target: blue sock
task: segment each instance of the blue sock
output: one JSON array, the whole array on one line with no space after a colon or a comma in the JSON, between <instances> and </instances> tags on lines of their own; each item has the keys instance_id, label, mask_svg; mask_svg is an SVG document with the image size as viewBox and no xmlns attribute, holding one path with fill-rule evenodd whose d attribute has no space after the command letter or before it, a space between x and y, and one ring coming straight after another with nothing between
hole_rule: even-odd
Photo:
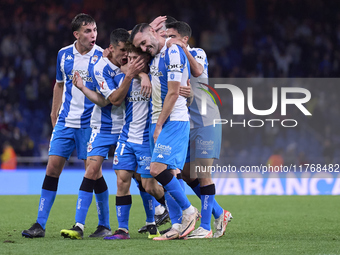
<instances>
[{"instance_id":1,"label":"blue sock","mask_svg":"<svg viewBox=\"0 0 340 255\"><path fill-rule=\"evenodd\" d=\"M139 188L141 198L142 198L144 208L146 215L146 222L148 222L150 223L155 221L154 217L155 211L155 204L156 200L155 199L153 196L146 192L141 183L134 178L135 182L137 183L137 187Z\"/></svg>"},{"instance_id":2,"label":"blue sock","mask_svg":"<svg viewBox=\"0 0 340 255\"><path fill-rule=\"evenodd\" d=\"M179 205L178 204L171 195L167 192L165 192L165 196L166 204L169 214L171 220L171 224L173 224L177 223L181 224L182 218L182 211Z\"/></svg>"},{"instance_id":3,"label":"blue sock","mask_svg":"<svg viewBox=\"0 0 340 255\"><path fill-rule=\"evenodd\" d=\"M177 173L177 178L180 183L181 186L183 191L185 192L185 183L183 179L182 180L182 175L180 172L178 175Z\"/></svg>"},{"instance_id":4,"label":"blue sock","mask_svg":"<svg viewBox=\"0 0 340 255\"><path fill-rule=\"evenodd\" d=\"M214 198L213 207L212 213L215 219L219 218L220 216L223 212L223 208L219 205L215 199ZM201 199L201 194L200 185L198 179L195 179L194 181L189 184L188 184L199 198Z\"/></svg>"},{"instance_id":5,"label":"blue sock","mask_svg":"<svg viewBox=\"0 0 340 255\"><path fill-rule=\"evenodd\" d=\"M43 229L45 229L46 223L49 216L50 211L55 199L57 191L53 191L42 189L41 194L37 219L37 221L35 221L41 225Z\"/></svg>"},{"instance_id":6,"label":"blue sock","mask_svg":"<svg viewBox=\"0 0 340 255\"><path fill-rule=\"evenodd\" d=\"M176 177L173 176L169 171L165 170L156 176L155 179L160 183L161 183L166 190L176 201L183 211L184 210L188 208L189 208L191 204L185 194L179 182Z\"/></svg>"},{"instance_id":7,"label":"blue sock","mask_svg":"<svg viewBox=\"0 0 340 255\"><path fill-rule=\"evenodd\" d=\"M155 198L154 201L154 208L160 205L160 204Z\"/></svg>"},{"instance_id":8,"label":"blue sock","mask_svg":"<svg viewBox=\"0 0 340 255\"><path fill-rule=\"evenodd\" d=\"M116 197L116 212L118 223L118 228L123 228L128 230L129 215L132 202L131 194L126 196Z\"/></svg>"},{"instance_id":9,"label":"blue sock","mask_svg":"<svg viewBox=\"0 0 340 255\"><path fill-rule=\"evenodd\" d=\"M212 184L207 186L201 187L201 215L202 215L200 227L210 231L211 229L210 223L211 221L212 210L214 201L215 193L215 186L216 185Z\"/></svg>"},{"instance_id":10,"label":"blue sock","mask_svg":"<svg viewBox=\"0 0 340 255\"><path fill-rule=\"evenodd\" d=\"M45 229L47 220L49 216L50 211L54 202L57 192L58 182L59 178L57 178L45 175L44 181L42 187L41 195L39 205L38 213L36 222L40 224L41 225L43 229Z\"/></svg>"},{"instance_id":11,"label":"blue sock","mask_svg":"<svg viewBox=\"0 0 340 255\"><path fill-rule=\"evenodd\" d=\"M95 185L95 180L89 179L85 177L84 177L79 190L77 203L76 208L76 210L75 221L82 224L85 224L86 217L88 212L88 210L92 202L94 185Z\"/></svg>"},{"instance_id":12,"label":"blue sock","mask_svg":"<svg viewBox=\"0 0 340 255\"><path fill-rule=\"evenodd\" d=\"M101 178L97 179L95 183L94 189L95 193L96 201L98 216L99 222L98 220L98 225L101 225L106 227L110 229L110 220L109 199L109 192L104 178L102 176Z\"/></svg>"},{"instance_id":13,"label":"blue sock","mask_svg":"<svg viewBox=\"0 0 340 255\"><path fill-rule=\"evenodd\" d=\"M77 203L76 210L75 221L84 225L88 211L89 208L92 202L93 195L93 191L89 192L81 190L79 190L78 198Z\"/></svg>"},{"instance_id":14,"label":"blue sock","mask_svg":"<svg viewBox=\"0 0 340 255\"><path fill-rule=\"evenodd\" d=\"M146 222L148 222L150 223L155 221L154 216L155 212L155 208L154 203L156 201L154 197L146 192L144 191L145 192L140 191L140 194L142 198L145 211L146 215Z\"/></svg>"}]
</instances>

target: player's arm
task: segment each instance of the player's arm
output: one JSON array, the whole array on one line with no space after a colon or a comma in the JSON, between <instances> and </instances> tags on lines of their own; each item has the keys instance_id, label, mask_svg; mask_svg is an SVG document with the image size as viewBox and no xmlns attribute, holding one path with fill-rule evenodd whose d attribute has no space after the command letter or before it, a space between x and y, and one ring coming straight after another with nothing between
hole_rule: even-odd
<instances>
[{"instance_id":1,"label":"player's arm","mask_svg":"<svg viewBox=\"0 0 340 255\"><path fill-rule=\"evenodd\" d=\"M129 89L132 79L139 74L144 67L145 65L143 58L139 57L137 59L132 61L128 63L128 69L125 76L123 81L119 88L115 90L109 95L108 100L114 105L118 107L121 105L125 98Z\"/></svg>"},{"instance_id":2,"label":"player's arm","mask_svg":"<svg viewBox=\"0 0 340 255\"><path fill-rule=\"evenodd\" d=\"M152 87L151 82L147 73L142 72L138 74L138 77L141 81L141 94L144 96L150 97L152 92Z\"/></svg>"},{"instance_id":3,"label":"player's arm","mask_svg":"<svg viewBox=\"0 0 340 255\"><path fill-rule=\"evenodd\" d=\"M170 115L179 95L180 86L180 82L174 81L168 81L168 91L163 104L162 110L157 121L155 129L153 136L155 142L156 142L159 135L165 122Z\"/></svg>"},{"instance_id":4,"label":"player's arm","mask_svg":"<svg viewBox=\"0 0 340 255\"><path fill-rule=\"evenodd\" d=\"M107 100L100 94L95 91L91 90L85 86L81 77L77 71L74 74L72 82L74 85L75 86L92 102L96 104L101 107L105 107L108 103L109 105L109 101Z\"/></svg>"},{"instance_id":5,"label":"player's arm","mask_svg":"<svg viewBox=\"0 0 340 255\"><path fill-rule=\"evenodd\" d=\"M169 47L173 44L176 44L182 48L188 59L190 66L191 73L194 77L198 77L199 76L203 73L204 69L204 68L191 54L187 48L185 43L178 39L173 38L168 41L167 42L167 47Z\"/></svg>"},{"instance_id":6,"label":"player's arm","mask_svg":"<svg viewBox=\"0 0 340 255\"><path fill-rule=\"evenodd\" d=\"M188 107L192 104L194 96L193 90L192 90L190 82L190 79L188 79L187 82L187 86L180 86L179 95L184 97L187 98L187 107Z\"/></svg>"},{"instance_id":7,"label":"player's arm","mask_svg":"<svg viewBox=\"0 0 340 255\"><path fill-rule=\"evenodd\" d=\"M58 117L58 113L62 103L62 98L63 92L64 82L56 82L53 91L53 96L52 107L50 116L51 118L51 122L53 127L53 129L56 124Z\"/></svg>"}]
</instances>

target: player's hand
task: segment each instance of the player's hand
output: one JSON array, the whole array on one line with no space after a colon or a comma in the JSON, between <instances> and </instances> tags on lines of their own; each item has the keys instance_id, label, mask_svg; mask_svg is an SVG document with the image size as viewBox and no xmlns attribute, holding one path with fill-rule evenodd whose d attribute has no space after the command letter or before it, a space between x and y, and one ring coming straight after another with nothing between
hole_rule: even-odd
<instances>
[{"instance_id":1,"label":"player's hand","mask_svg":"<svg viewBox=\"0 0 340 255\"><path fill-rule=\"evenodd\" d=\"M156 18L149 24L156 32L163 27L163 24L166 20L167 19L166 16L159 16Z\"/></svg>"},{"instance_id":2,"label":"player's hand","mask_svg":"<svg viewBox=\"0 0 340 255\"><path fill-rule=\"evenodd\" d=\"M150 96L151 98L152 88L151 82L150 80L147 74L146 74L141 77L141 95L149 98Z\"/></svg>"},{"instance_id":3,"label":"player's hand","mask_svg":"<svg viewBox=\"0 0 340 255\"><path fill-rule=\"evenodd\" d=\"M127 71L126 76L129 76L133 78L141 72L145 66L145 59L140 56L138 56L137 59L135 59L131 61L129 61L127 65L128 70Z\"/></svg>"},{"instance_id":4,"label":"player's hand","mask_svg":"<svg viewBox=\"0 0 340 255\"><path fill-rule=\"evenodd\" d=\"M83 81L79 73L76 71L73 76L72 82L74 86L76 86L78 89L82 90L82 89L84 86Z\"/></svg>"},{"instance_id":5,"label":"player's hand","mask_svg":"<svg viewBox=\"0 0 340 255\"><path fill-rule=\"evenodd\" d=\"M111 56L111 50L110 52L109 48L106 48L103 52L103 57L110 58Z\"/></svg>"},{"instance_id":6,"label":"player's hand","mask_svg":"<svg viewBox=\"0 0 340 255\"><path fill-rule=\"evenodd\" d=\"M162 129L162 127L161 126L157 126L156 124L156 127L154 131L153 137L154 141L155 144L157 140L160 133L161 133Z\"/></svg>"},{"instance_id":7,"label":"player's hand","mask_svg":"<svg viewBox=\"0 0 340 255\"><path fill-rule=\"evenodd\" d=\"M191 88L190 79L188 79L187 82L187 86L180 86L179 95L183 96L183 97L187 98L191 97Z\"/></svg>"},{"instance_id":8,"label":"player's hand","mask_svg":"<svg viewBox=\"0 0 340 255\"><path fill-rule=\"evenodd\" d=\"M181 48L185 48L186 46L183 41L180 40L175 38L171 38L171 39L167 41L166 46L167 44L167 48L169 48L174 44L175 44L181 47Z\"/></svg>"}]
</instances>

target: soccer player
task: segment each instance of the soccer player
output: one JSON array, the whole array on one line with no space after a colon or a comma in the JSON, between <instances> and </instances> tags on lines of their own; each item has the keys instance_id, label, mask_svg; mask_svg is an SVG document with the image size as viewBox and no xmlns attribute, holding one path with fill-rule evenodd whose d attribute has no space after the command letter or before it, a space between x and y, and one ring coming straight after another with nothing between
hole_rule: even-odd
<instances>
[{"instance_id":1,"label":"soccer player","mask_svg":"<svg viewBox=\"0 0 340 255\"><path fill-rule=\"evenodd\" d=\"M165 38L161 37L149 24L143 23L135 26L131 33L129 40L137 47L151 54L153 58L150 65L150 69L152 88L152 119L150 133L150 141L152 153L152 157L150 167L150 173L166 190L175 200L183 211L182 224L173 224L173 228L167 233L160 237L155 237L154 240L168 240L180 237L184 237L194 230L196 221L199 217L199 213L197 209L193 207L185 195L178 180L169 170L183 169L189 138L189 122L188 111L185 98L179 95L180 85L186 86L187 81L190 75L190 67L186 56L181 48L176 45L174 45L168 49L165 44Z\"/></svg>"},{"instance_id":2,"label":"soccer player","mask_svg":"<svg viewBox=\"0 0 340 255\"><path fill-rule=\"evenodd\" d=\"M173 38L166 43L169 47L174 43L181 47L188 58L190 64L192 77L191 80L194 97L190 110L191 121L190 140L190 144L187 155L187 162L183 170L183 178L194 191L201 200L201 211L202 217L200 227L191 233L187 238L210 238L212 237L218 238L224 234L228 223L232 218L231 213L223 209L215 200L215 186L211 178L210 172L203 173L199 172L198 178L191 178L190 173L190 162L193 162L192 166L211 166L215 158L219 158L221 143L221 138L222 132L220 127L213 128L213 119L220 119L219 111L216 105L210 100L206 100L209 115L201 113L201 104L203 93L200 82L207 83L208 77L208 63L206 53L201 48L190 48L188 41L191 36L191 28L187 23L178 21L167 25L167 37ZM214 224L216 231L213 236L210 224L212 212L215 218ZM214 143L203 143L200 141L211 141Z\"/></svg>"},{"instance_id":3,"label":"soccer player","mask_svg":"<svg viewBox=\"0 0 340 255\"><path fill-rule=\"evenodd\" d=\"M77 239L82 239L87 212L92 201L92 191L95 184L95 180L98 175L102 175L101 170L101 166L108 153L111 146L116 145L121 130L124 123L124 106L122 103L133 77L141 72L143 65L142 60L136 61L128 66L127 74L121 84L115 84L113 81L114 77L121 72L120 67L126 63L127 59L127 53L125 48L125 44L130 34L124 29L117 29L111 32L108 58L104 57L97 61L91 72L91 76L94 82L92 90L84 85L79 74L76 72L73 79L74 85L96 104L94 108L91 120L92 133L87 148L87 158L88 162L85 174L79 192L75 219L76 223L73 228L61 230L61 235L66 238ZM109 220L108 190L106 188L105 193L100 193L102 197L102 203L105 203L104 211L99 214L99 224L96 232L89 237L103 237L112 235Z\"/></svg>"},{"instance_id":4,"label":"soccer player","mask_svg":"<svg viewBox=\"0 0 340 255\"><path fill-rule=\"evenodd\" d=\"M56 82L54 89L51 115L51 119L54 129L51 137L48 162L44 181L42 186L42 190L38 210L38 214L36 222L30 229L22 231L22 236L32 238L45 236L45 228L48 217L56 196L59 177L63 169L65 163L75 148L77 149L78 158L84 160L86 167L86 146L91 134L90 121L92 111L94 104L84 96L82 92L72 85L72 79L75 72L78 72L86 84L91 86L92 82L89 71L91 65L102 56L103 49L95 44L97 36L97 28L95 20L91 16L82 13L77 15L72 21L72 28L73 34L77 40L73 44L63 48L58 52L56 72ZM102 176L94 176L94 190L96 194L106 188L106 182ZM97 202L98 198L96 195Z\"/></svg>"},{"instance_id":5,"label":"soccer player","mask_svg":"<svg viewBox=\"0 0 340 255\"><path fill-rule=\"evenodd\" d=\"M142 197L147 216L146 224L149 234L148 238L152 238L160 236L155 223L154 216L154 210L153 201L150 194L158 199L164 198L164 190L150 174L150 168L151 156L149 140L149 97L146 97L141 94L141 85L139 79L133 79L126 97L125 102L126 109L125 113L125 124L120 135L117 147L114 155L113 168L117 175L117 184L116 209L118 224L118 230L111 236L103 238L108 240L121 239L130 239L128 226L129 214L132 202L131 196L129 191L132 177L135 171L142 176L140 184L147 193L148 199ZM141 56L149 62L150 55L134 47L132 44L127 47L129 52L128 56L129 62L135 62ZM121 74L114 79L118 85L125 75ZM148 73L148 68L147 64L143 72Z\"/></svg>"}]
</instances>

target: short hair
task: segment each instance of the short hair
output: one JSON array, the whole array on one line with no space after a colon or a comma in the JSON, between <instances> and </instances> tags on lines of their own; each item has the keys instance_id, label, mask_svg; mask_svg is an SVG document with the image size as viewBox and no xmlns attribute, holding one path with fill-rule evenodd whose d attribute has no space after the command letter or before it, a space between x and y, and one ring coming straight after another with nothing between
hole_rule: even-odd
<instances>
[{"instance_id":1,"label":"short hair","mask_svg":"<svg viewBox=\"0 0 340 255\"><path fill-rule=\"evenodd\" d=\"M166 25L174 22L178 22L177 21L174 17L167 15L166 16L167 18L165 22Z\"/></svg>"},{"instance_id":2,"label":"short hair","mask_svg":"<svg viewBox=\"0 0 340 255\"><path fill-rule=\"evenodd\" d=\"M87 14L81 13L77 15L73 18L73 19L71 23L72 31L72 32L77 31L83 26L87 25L88 24L94 24L96 23L94 19L89 15Z\"/></svg>"},{"instance_id":3,"label":"short hair","mask_svg":"<svg viewBox=\"0 0 340 255\"><path fill-rule=\"evenodd\" d=\"M122 28L118 28L118 29L113 30L110 35L110 44L114 45L112 46L116 46L120 43L118 42L122 42L126 43L129 37L129 34L127 30Z\"/></svg>"},{"instance_id":4,"label":"short hair","mask_svg":"<svg viewBox=\"0 0 340 255\"><path fill-rule=\"evenodd\" d=\"M188 36L190 39L192 32L190 26L185 22L181 21L178 21L167 24L166 27L168 29L172 28L176 30L182 36Z\"/></svg>"},{"instance_id":5,"label":"short hair","mask_svg":"<svg viewBox=\"0 0 340 255\"><path fill-rule=\"evenodd\" d=\"M143 32L146 28L151 27L149 24L145 23L139 23L141 24L137 24L133 29L131 32L129 39L129 42L133 43L134 38L137 33L139 32Z\"/></svg>"},{"instance_id":6,"label":"short hair","mask_svg":"<svg viewBox=\"0 0 340 255\"><path fill-rule=\"evenodd\" d=\"M138 54L139 55L143 55L151 57L151 54L147 53L149 52L144 52L140 49L142 48L138 48L133 45L132 42L128 41L125 46L126 46L127 51L128 53L133 52Z\"/></svg>"}]
</instances>

